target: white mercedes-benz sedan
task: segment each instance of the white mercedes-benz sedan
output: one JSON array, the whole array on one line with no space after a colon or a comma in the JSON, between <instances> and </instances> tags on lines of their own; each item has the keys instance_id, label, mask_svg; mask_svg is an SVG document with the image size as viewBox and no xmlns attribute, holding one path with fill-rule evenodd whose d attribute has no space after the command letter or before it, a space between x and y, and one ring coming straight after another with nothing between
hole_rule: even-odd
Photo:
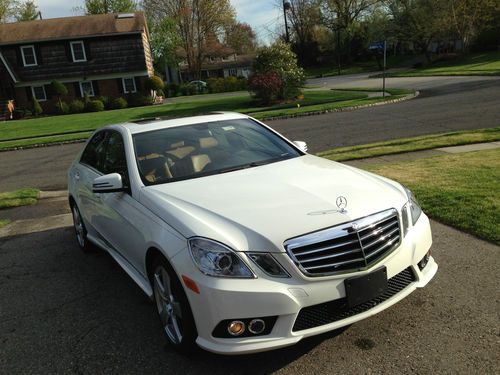
<instances>
[{"instance_id":1,"label":"white mercedes-benz sedan","mask_svg":"<svg viewBox=\"0 0 500 375\"><path fill-rule=\"evenodd\" d=\"M291 345L306 337L337 329L373 315L389 307L428 283L436 273L438 266L430 255L432 239L429 221L408 189L392 180L308 154L305 142L291 142L261 122L244 115L233 113L215 113L210 115L167 120L153 119L109 126L95 131L68 171L69 197L78 244L85 250L94 245L106 250L154 302L167 340L175 348L186 352L197 346L209 351L226 354L252 353Z\"/></svg>"}]
</instances>

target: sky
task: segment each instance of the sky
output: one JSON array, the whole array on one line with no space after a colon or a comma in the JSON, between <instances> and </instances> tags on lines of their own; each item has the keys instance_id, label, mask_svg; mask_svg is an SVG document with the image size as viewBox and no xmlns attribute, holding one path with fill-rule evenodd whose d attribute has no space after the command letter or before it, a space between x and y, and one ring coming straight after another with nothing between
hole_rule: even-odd
<instances>
[{"instance_id":1,"label":"sky","mask_svg":"<svg viewBox=\"0 0 500 375\"><path fill-rule=\"evenodd\" d=\"M275 34L283 25L283 21L281 12L276 5L279 0L230 0L236 11L238 20L250 24L256 33L259 41L262 43L267 43L275 38ZM83 5L84 0L34 0L42 14L43 18L52 18L76 15L74 8Z\"/></svg>"}]
</instances>

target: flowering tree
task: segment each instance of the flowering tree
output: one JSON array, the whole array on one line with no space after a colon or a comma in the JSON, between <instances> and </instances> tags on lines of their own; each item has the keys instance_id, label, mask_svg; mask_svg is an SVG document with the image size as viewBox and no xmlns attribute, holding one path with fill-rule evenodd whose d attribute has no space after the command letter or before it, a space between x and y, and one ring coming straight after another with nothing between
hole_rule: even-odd
<instances>
[{"instance_id":1,"label":"flowering tree","mask_svg":"<svg viewBox=\"0 0 500 375\"><path fill-rule=\"evenodd\" d=\"M256 97L262 100L263 104L268 104L274 99L278 97L282 89L283 84L281 79L276 72L270 72L268 73L258 73L253 75L249 80L248 84L250 91L254 93Z\"/></svg>"},{"instance_id":2,"label":"flowering tree","mask_svg":"<svg viewBox=\"0 0 500 375\"><path fill-rule=\"evenodd\" d=\"M305 75L303 69L297 65L297 57L288 44L279 41L270 46L259 49L256 59L253 66L253 72L254 76L265 75L272 77L268 74L273 73L281 80L281 87L277 96L280 99L285 100L293 98L301 94L301 88L305 82Z\"/></svg>"}]
</instances>

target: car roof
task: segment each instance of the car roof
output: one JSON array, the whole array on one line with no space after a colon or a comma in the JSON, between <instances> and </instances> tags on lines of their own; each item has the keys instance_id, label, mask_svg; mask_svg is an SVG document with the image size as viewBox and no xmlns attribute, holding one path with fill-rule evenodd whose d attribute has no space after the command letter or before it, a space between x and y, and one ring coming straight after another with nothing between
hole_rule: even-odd
<instances>
[{"instance_id":1,"label":"car roof","mask_svg":"<svg viewBox=\"0 0 500 375\"><path fill-rule=\"evenodd\" d=\"M135 134L145 132L167 128L203 123L247 118L250 116L234 112L217 112L204 115L165 119L161 118L154 118L140 119L134 122L123 123L118 125L123 127L129 130L131 134ZM111 128L114 125L110 125Z\"/></svg>"}]
</instances>

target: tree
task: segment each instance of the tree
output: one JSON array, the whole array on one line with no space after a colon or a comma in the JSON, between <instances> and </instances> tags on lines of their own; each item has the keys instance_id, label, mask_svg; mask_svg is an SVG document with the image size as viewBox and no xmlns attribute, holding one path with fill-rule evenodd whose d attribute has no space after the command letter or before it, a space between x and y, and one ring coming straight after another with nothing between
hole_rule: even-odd
<instances>
[{"instance_id":1,"label":"tree","mask_svg":"<svg viewBox=\"0 0 500 375\"><path fill-rule=\"evenodd\" d=\"M319 53L318 44L314 37L315 31L321 19L320 6L318 0L291 0L289 9L287 13L290 22L292 33L292 42L294 51L296 52L299 60L303 66L312 65L316 63L316 59Z\"/></svg>"},{"instance_id":2,"label":"tree","mask_svg":"<svg viewBox=\"0 0 500 375\"><path fill-rule=\"evenodd\" d=\"M38 100L33 96L32 99L32 112L35 117L37 117L44 112Z\"/></svg>"},{"instance_id":3,"label":"tree","mask_svg":"<svg viewBox=\"0 0 500 375\"><path fill-rule=\"evenodd\" d=\"M9 21L10 17L15 13L14 8L15 3L11 0L0 0L0 23L4 23L8 21Z\"/></svg>"},{"instance_id":4,"label":"tree","mask_svg":"<svg viewBox=\"0 0 500 375\"><path fill-rule=\"evenodd\" d=\"M211 35L219 35L223 32L224 27L235 20L235 12L231 5L229 0L145 0L144 4L147 14L153 14L160 19L165 17L173 19L175 21L181 44L188 67L191 72L195 73L197 77L201 77L201 67L204 60L207 56L206 51L206 46L207 38Z\"/></svg>"},{"instance_id":5,"label":"tree","mask_svg":"<svg viewBox=\"0 0 500 375\"><path fill-rule=\"evenodd\" d=\"M289 99L297 96L301 93L301 88L305 82L305 76L304 71L297 63L297 57L288 44L281 41L277 41L272 45L268 47L263 47L258 50L258 53L253 65L253 75L276 73L280 79L282 83L281 91L279 95L280 99Z\"/></svg>"},{"instance_id":6,"label":"tree","mask_svg":"<svg viewBox=\"0 0 500 375\"><path fill-rule=\"evenodd\" d=\"M58 97L59 107L62 110L63 105L62 104L61 96L65 95L69 92L68 91L65 85L62 83L58 81L52 81L50 85L50 89L52 94L57 96Z\"/></svg>"},{"instance_id":7,"label":"tree","mask_svg":"<svg viewBox=\"0 0 500 375\"><path fill-rule=\"evenodd\" d=\"M401 39L413 42L422 54L424 54L428 63L432 62L429 50L430 43L446 29L445 18L446 20L446 9L444 0L395 0L389 7L394 20L395 31Z\"/></svg>"},{"instance_id":8,"label":"tree","mask_svg":"<svg viewBox=\"0 0 500 375\"><path fill-rule=\"evenodd\" d=\"M85 0L85 4L83 9L85 13L89 15L94 14L121 13L134 12L137 8L137 3L133 0Z\"/></svg>"},{"instance_id":9,"label":"tree","mask_svg":"<svg viewBox=\"0 0 500 375\"><path fill-rule=\"evenodd\" d=\"M448 12L451 31L455 32L461 40L464 51L468 51L470 44L475 36L476 36L483 30L489 26L494 17L500 10L500 1L496 0L447 0L449 13Z\"/></svg>"},{"instance_id":10,"label":"tree","mask_svg":"<svg viewBox=\"0 0 500 375\"><path fill-rule=\"evenodd\" d=\"M252 28L248 23L233 22L228 24L225 28L224 33L224 40L225 44L234 50L238 54L248 54L254 52L257 44L256 40L256 36Z\"/></svg>"},{"instance_id":11,"label":"tree","mask_svg":"<svg viewBox=\"0 0 500 375\"><path fill-rule=\"evenodd\" d=\"M164 66L166 64L172 66L177 66L178 64L177 50L180 46L181 40L177 31L176 24L174 20L170 18L157 19L148 17L149 22L150 40L151 48L155 64Z\"/></svg>"},{"instance_id":12,"label":"tree","mask_svg":"<svg viewBox=\"0 0 500 375\"><path fill-rule=\"evenodd\" d=\"M35 3L31 0L27 0L27 1L16 4L15 9L15 13L14 18L15 16L16 21L31 21L37 19L39 16L39 12L38 8Z\"/></svg>"}]
</instances>

